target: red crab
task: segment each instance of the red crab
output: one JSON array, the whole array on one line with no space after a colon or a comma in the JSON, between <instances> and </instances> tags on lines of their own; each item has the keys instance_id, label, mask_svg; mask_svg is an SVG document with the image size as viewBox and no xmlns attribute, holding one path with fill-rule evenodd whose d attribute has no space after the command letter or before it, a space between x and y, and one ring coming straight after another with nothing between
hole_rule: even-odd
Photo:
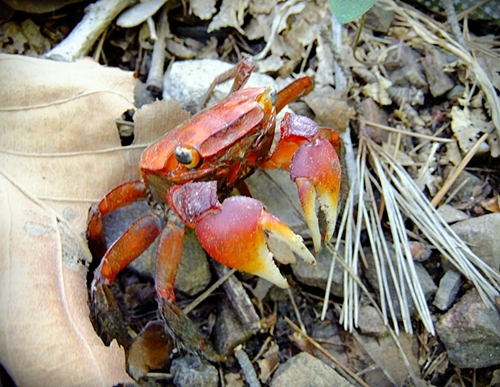
<instances>
[{"instance_id":1,"label":"red crab","mask_svg":"<svg viewBox=\"0 0 500 387\"><path fill-rule=\"evenodd\" d=\"M260 202L248 196L231 196L220 202L234 187L243 193L249 193L244 180L258 168L283 168L289 170L291 178L297 185L300 200L316 251L320 249L322 236L326 242L332 236L335 225L340 184L340 163L334 147L339 145L338 134L331 129L321 128L305 116L286 114L281 123L279 141L275 144L276 113L293 100L311 91L312 83L309 77L300 78L278 93L270 88L261 87L242 89L253 68L252 60L248 57L222 78L236 78L230 95L215 105L199 112L184 124L169 132L143 152L139 166L142 180L122 184L106 194L101 201L90 208L87 234L89 245L94 256L102 259L94 275L93 289L110 284L121 270L139 255L159 236L155 282L159 303L174 302L174 282L180 258L185 225L194 228L202 245L212 258L230 267L260 276L281 287L288 287L287 282L272 259L285 263L295 262L294 252L310 264L315 264L315 259L303 243L302 239L277 218L266 212L266 207ZM105 245L101 218L107 214L134 201L147 199L170 207L167 223L164 227L164 216L154 212L138 220L108 249ZM317 211L323 212L325 230L320 230Z\"/></svg>"}]
</instances>

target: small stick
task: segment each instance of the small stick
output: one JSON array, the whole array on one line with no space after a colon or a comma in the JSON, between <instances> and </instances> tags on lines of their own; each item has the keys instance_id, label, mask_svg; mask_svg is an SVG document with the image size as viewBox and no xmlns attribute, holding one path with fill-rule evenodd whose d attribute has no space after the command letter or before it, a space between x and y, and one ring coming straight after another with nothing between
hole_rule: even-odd
<instances>
[{"instance_id":1,"label":"small stick","mask_svg":"<svg viewBox=\"0 0 500 387\"><path fill-rule=\"evenodd\" d=\"M247 384L251 387L262 387L259 381L255 370L247 354L242 348L241 344L234 349L234 354L238 361L245 377Z\"/></svg>"},{"instance_id":2,"label":"small stick","mask_svg":"<svg viewBox=\"0 0 500 387\"><path fill-rule=\"evenodd\" d=\"M165 6L161 9L161 13L158 25L158 36L154 44L151 61L151 64L146 84L148 91L152 88L160 95L163 88L164 67L166 51L166 39L170 32L168 19L167 16L167 12Z\"/></svg>"},{"instance_id":3,"label":"small stick","mask_svg":"<svg viewBox=\"0 0 500 387\"><path fill-rule=\"evenodd\" d=\"M99 37L109 25L123 10L136 2L136 0L100 0L95 3L88 6L84 17L67 37L44 56L45 58L54 60L71 62L86 55Z\"/></svg>"},{"instance_id":4,"label":"small stick","mask_svg":"<svg viewBox=\"0 0 500 387\"><path fill-rule=\"evenodd\" d=\"M485 132L481 137L471 149L449 177L441 188L434 197L431 202L432 206L435 207L439 204L452 185L469 162L476 153L481 145L487 138L489 134Z\"/></svg>"}]
</instances>

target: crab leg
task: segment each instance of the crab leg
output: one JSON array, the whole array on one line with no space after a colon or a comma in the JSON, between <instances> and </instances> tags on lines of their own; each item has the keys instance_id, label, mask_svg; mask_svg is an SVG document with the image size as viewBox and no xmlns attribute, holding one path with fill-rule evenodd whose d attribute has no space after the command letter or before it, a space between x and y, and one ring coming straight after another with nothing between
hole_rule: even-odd
<instances>
[{"instance_id":1,"label":"crab leg","mask_svg":"<svg viewBox=\"0 0 500 387\"><path fill-rule=\"evenodd\" d=\"M221 204L217 201L216 182L203 182L201 183L189 183L182 186L176 187L169 192L169 203L185 223L194 225L197 236L203 247L213 258L229 267L244 271L264 278L282 288L288 287L288 282L283 276L274 262L273 258L282 263L289 263L294 260L292 252L296 253L309 264L315 265L315 259L303 243L301 237L297 235L282 222L278 219L265 211L265 206L256 199L245 197L229 197ZM197 202L196 206L185 206L190 199L204 197L204 202Z\"/></svg>"},{"instance_id":2,"label":"crab leg","mask_svg":"<svg viewBox=\"0 0 500 387\"><path fill-rule=\"evenodd\" d=\"M87 239L92 255L95 259L100 259L106 253L107 249L103 231L102 218L117 209L133 203L138 200L145 199L147 195L147 189L145 185L142 181L132 181L120 185L108 192L98 204L93 204L89 210L87 226Z\"/></svg>"}]
</instances>

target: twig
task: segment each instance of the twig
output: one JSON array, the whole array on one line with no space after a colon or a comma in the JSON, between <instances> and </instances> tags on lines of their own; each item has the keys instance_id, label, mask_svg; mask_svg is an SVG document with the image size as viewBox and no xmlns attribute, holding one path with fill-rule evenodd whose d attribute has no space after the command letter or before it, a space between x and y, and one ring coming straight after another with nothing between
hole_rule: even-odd
<instances>
[{"instance_id":1,"label":"twig","mask_svg":"<svg viewBox=\"0 0 500 387\"><path fill-rule=\"evenodd\" d=\"M440 0L446 14L447 20L453 34L457 40L459 44L463 46L464 49L468 49L468 45L463 36L460 26L458 22L457 16L454 5L453 0Z\"/></svg>"},{"instance_id":2,"label":"twig","mask_svg":"<svg viewBox=\"0 0 500 387\"><path fill-rule=\"evenodd\" d=\"M431 141L447 143L455 142L456 140L432 136L420 133L412 132L396 128L388 127L390 126L380 124L375 122L363 120L363 121L367 126L371 126L391 132L405 135L413 137L425 139Z\"/></svg>"},{"instance_id":3,"label":"twig","mask_svg":"<svg viewBox=\"0 0 500 387\"><path fill-rule=\"evenodd\" d=\"M241 345L239 345L234 349L234 354L238 361L240 365L244 375L246 379L247 384L251 387L260 387L261 385L258 379L254 368L248 356L244 350L243 350Z\"/></svg>"},{"instance_id":4,"label":"twig","mask_svg":"<svg viewBox=\"0 0 500 387\"><path fill-rule=\"evenodd\" d=\"M477 152L482 143L486 140L489 134L486 133L481 136L473 147L469 151L460 163L450 175L444 184L431 201L432 206L436 207L439 204L459 175L461 173L472 158Z\"/></svg>"},{"instance_id":5,"label":"twig","mask_svg":"<svg viewBox=\"0 0 500 387\"><path fill-rule=\"evenodd\" d=\"M218 287L226 281L233 275L236 270L232 269L225 275L221 277L211 286L207 289L194 300L187 306L183 309L183 313L187 315L189 313L198 305L217 289Z\"/></svg>"},{"instance_id":6,"label":"twig","mask_svg":"<svg viewBox=\"0 0 500 387\"><path fill-rule=\"evenodd\" d=\"M293 296L292 291L289 287L287 290L288 291L288 295L290 299L296 316L300 326L303 333L307 333L306 329L299 312L297 305Z\"/></svg>"},{"instance_id":7,"label":"twig","mask_svg":"<svg viewBox=\"0 0 500 387\"><path fill-rule=\"evenodd\" d=\"M223 284L224 289L236 313L244 325L254 333L258 331L261 327L260 319L247 293L238 279L234 276L230 276ZM225 266L213 260L211 260L212 265L220 278L225 278L228 273L234 273L234 269L231 270Z\"/></svg>"},{"instance_id":8,"label":"twig","mask_svg":"<svg viewBox=\"0 0 500 387\"><path fill-rule=\"evenodd\" d=\"M154 92L160 95L163 88L164 65L165 61L166 38L170 31L166 8L164 6L161 11L158 27L158 37L155 41L153 49L150 68L146 84L148 90L153 91L151 88L154 88Z\"/></svg>"},{"instance_id":9,"label":"twig","mask_svg":"<svg viewBox=\"0 0 500 387\"><path fill-rule=\"evenodd\" d=\"M85 56L90 50L95 42L112 21L126 8L135 3L137 0L100 0L95 3L89 5L86 9L87 12L83 18L68 36L60 43L46 54L45 58L61 61L73 61L78 58Z\"/></svg>"}]
</instances>

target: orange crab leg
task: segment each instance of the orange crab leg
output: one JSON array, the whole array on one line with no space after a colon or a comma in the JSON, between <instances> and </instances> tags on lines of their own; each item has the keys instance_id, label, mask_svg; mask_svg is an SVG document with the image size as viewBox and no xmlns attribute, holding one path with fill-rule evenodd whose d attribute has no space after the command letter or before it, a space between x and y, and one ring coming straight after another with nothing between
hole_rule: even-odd
<instances>
[{"instance_id":1,"label":"orange crab leg","mask_svg":"<svg viewBox=\"0 0 500 387\"><path fill-rule=\"evenodd\" d=\"M157 257L155 277L155 285L158 295L163 299L170 300L173 304L175 301L174 284L182 253L182 247L184 235L184 225L177 219L170 219L167 225L162 232L160 236L157 253Z\"/></svg>"},{"instance_id":2,"label":"orange crab leg","mask_svg":"<svg viewBox=\"0 0 500 387\"><path fill-rule=\"evenodd\" d=\"M111 284L119 272L131 262L144 252L160 233L162 229L162 224L158 215L154 214L150 214L141 218L134 223L129 228L120 238L116 240L103 257L95 275L94 281L103 285Z\"/></svg>"},{"instance_id":3,"label":"orange crab leg","mask_svg":"<svg viewBox=\"0 0 500 387\"><path fill-rule=\"evenodd\" d=\"M145 185L142 181L132 181L120 185L108 192L98 204L93 204L89 211L87 226L87 241L92 254L95 259L100 259L106 253L107 249L103 231L102 218L106 215L115 210L147 197L147 189Z\"/></svg>"},{"instance_id":4,"label":"orange crab leg","mask_svg":"<svg viewBox=\"0 0 500 387\"><path fill-rule=\"evenodd\" d=\"M298 98L308 94L312 91L313 87L312 80L308 77L303 77L296 80L286 87L279 92L277 96L277 101L275 105L276 112L280 112L284 107Z\"/></svg>"}]
</instances>

